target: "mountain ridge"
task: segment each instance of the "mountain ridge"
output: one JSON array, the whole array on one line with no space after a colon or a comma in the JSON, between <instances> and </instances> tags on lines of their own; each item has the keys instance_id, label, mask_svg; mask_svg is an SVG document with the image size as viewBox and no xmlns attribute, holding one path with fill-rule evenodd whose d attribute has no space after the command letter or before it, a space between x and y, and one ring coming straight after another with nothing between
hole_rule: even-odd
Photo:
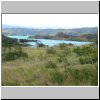
<instances>
[{"instance_id":1,"label":"mountain ridge","mask_svg":"<svg viewBox=\"0 0 100 100\"><path fill-rule=\"evenodd\" d=\"M2 26L2 34L9 35L34 35L32 36L37 35L49 35L56 34L60 32L62 32L67 35L78 36L78 35L87 34L91 34L98 33L98 27L88 27L78 28L64 29L39 29L29 28L23 27L19 27L15 26L17 27L14 27L10 28L12 27L7 28L3 28Z\"/></svg>"}]
</instances>

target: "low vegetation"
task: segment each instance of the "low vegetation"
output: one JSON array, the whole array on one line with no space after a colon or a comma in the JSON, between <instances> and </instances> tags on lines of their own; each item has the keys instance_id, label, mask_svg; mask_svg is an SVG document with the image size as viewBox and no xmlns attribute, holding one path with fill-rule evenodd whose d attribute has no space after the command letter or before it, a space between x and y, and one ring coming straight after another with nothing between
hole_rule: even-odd
<instances>
[{"instance_id":1,"label":"low vegetation","mask_svg":"<svg viewBox=\"0 0 100 100\"><path fill-rule=\"evenodd\" d=\"M77 46L65 44L60 44L59 46L49 47L45 46L41 44L41 45L36 48L27 47L23 46L13 45L15 46L9 46L3 45L2 48L2 85L5 86L97 86L98 84L98 48L97 44L93 44L81 46Z\"/></svg>"}]
</instances>

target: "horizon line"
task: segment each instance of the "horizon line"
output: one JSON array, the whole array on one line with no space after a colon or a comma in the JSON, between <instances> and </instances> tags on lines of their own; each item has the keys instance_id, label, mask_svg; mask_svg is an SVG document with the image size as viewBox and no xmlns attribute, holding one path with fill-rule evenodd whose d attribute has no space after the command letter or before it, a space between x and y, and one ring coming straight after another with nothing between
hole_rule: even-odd
<instances>
[{"instance_id":1,"label":"horizon line","mask_svg":"<svg viewBox=\"0 0 100 100\"><path fill-rule=\"evenodd\" d=\"M60 27L56 28L49 28L51 27L43 28L37 28L39 27L35 28L37 27L28 26L24 26L12 25L6 24L2 24L1 27L4 25L7 25L9 29L10 28L22 28L35 29L72 29L85 28L98 28L98 26L88 26L84 27L86 26L81 27L77 27L69 28L58 28Z\"/></svg>"}]
</instances>

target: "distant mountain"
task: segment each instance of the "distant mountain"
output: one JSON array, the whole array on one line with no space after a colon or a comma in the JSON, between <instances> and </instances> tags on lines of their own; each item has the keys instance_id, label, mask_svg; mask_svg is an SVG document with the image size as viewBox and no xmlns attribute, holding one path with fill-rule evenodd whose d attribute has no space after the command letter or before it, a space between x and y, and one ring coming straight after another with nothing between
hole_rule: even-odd
<instances>
[{"instance_id":1,"label":"distant mountain","mask_svg":"<svg viewBox=\"0 0 100 100\"><path fill-rule=\"evenodd\" d=\"M17 26L7 25L3 24L2 27L2 29L11 28L17 28Z\"/></svg>"},{"instance_id":2,"label":"distant mountain","mask_svg":"<svg viewBox=\"0 0 100 100\"><path fill-rule=\"evenodd\" d=\"M98 36L98 33L90 34L84 34L77 36L78 35L75 36L71 35L67 35L62 32L58 32L58 33L54 35L55 34L51 35L41 35L29 36L29 38L38 39L48 39L61 40L68 40L81 41L92 41L97 40Z\"/></svg>"},{"instance_id":3,"label":"distant mountain","mask_svg":"<svg viewBox=\"0 0 100 100\"><path fill-rule=\"evenodd\" d=\"M29 29L33 27L23 27L25 26L21 27L23 26L12 25L2 24L2 29L13 28L29 28Z\"/></svg>"},{"instance_id":4,"label":"distant mountain","mask_svg":"<svg viewBox=\"0 0 100 100\"><path fill-rule=\"evenodd\" d=\"M44 35L42 36L49 35L50 36L51 34L51 36L56 34L60 32L63 32L65 35L78 36L85 34L91 34L98 33L98 28L96 27L88 27L80 28L66 29L39 29L27 28L23 27L11 26L7 25L9 26L3 25L2 26L2 34L9 35L29 35L33 36L38 35Z\"/></svg>"},{"instance_id":5,"label":"distant mountain","mask_svg":"<svg viewBox=\"0 0 100 100\"><path fill-rule=\"evenodd\" d=\"M2 32L3 34L7 35L11 34L9 35L32 35L37 34L37 31L33 29L23 28L5 28L7 29L3 29Z\"/></svg>"},{"instance_id":6,"label":"distant mountain","mask_svg":"<svg viewBox=\"0 0 100 100\"><path fill-rule=\"evenodd\" d=\"M68 39L69 35L67 35L62 32L59 32L52 36L53 40L54 39L60 40L59 39L61 40L64 39L62 40L67 39Z\"/></svg>"}]
</instances>

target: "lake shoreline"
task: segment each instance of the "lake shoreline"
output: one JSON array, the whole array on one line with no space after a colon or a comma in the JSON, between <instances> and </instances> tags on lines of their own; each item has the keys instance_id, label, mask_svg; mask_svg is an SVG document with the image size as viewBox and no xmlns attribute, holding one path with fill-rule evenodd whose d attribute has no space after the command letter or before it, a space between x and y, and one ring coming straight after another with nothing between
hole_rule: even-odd
<instances>
[{"instance_id":1,"label":"lake shoreline","mask_svg":"<svg viewBox=\"0 0 100 100\"><path fill-rule=\"evenodd\" d=\"M90 44L94 42L81 41L67 40L59 40L47 39L32 39L38 41L37 42L33 42L35 41L31 42L25 42L25 44L30 44L28 45L35 47L33 46L37 46L38 43L42 44L46 46L51 46L49 47L57 45L62 44L62 43L75 45L80 46L86 44ZM29 39L28 36L20 36L15 35L11 36L7 36L14 39L22 39L25 40L23 39L29 40L33 40L31 39Z\"/></svg>"}]
</instances>

